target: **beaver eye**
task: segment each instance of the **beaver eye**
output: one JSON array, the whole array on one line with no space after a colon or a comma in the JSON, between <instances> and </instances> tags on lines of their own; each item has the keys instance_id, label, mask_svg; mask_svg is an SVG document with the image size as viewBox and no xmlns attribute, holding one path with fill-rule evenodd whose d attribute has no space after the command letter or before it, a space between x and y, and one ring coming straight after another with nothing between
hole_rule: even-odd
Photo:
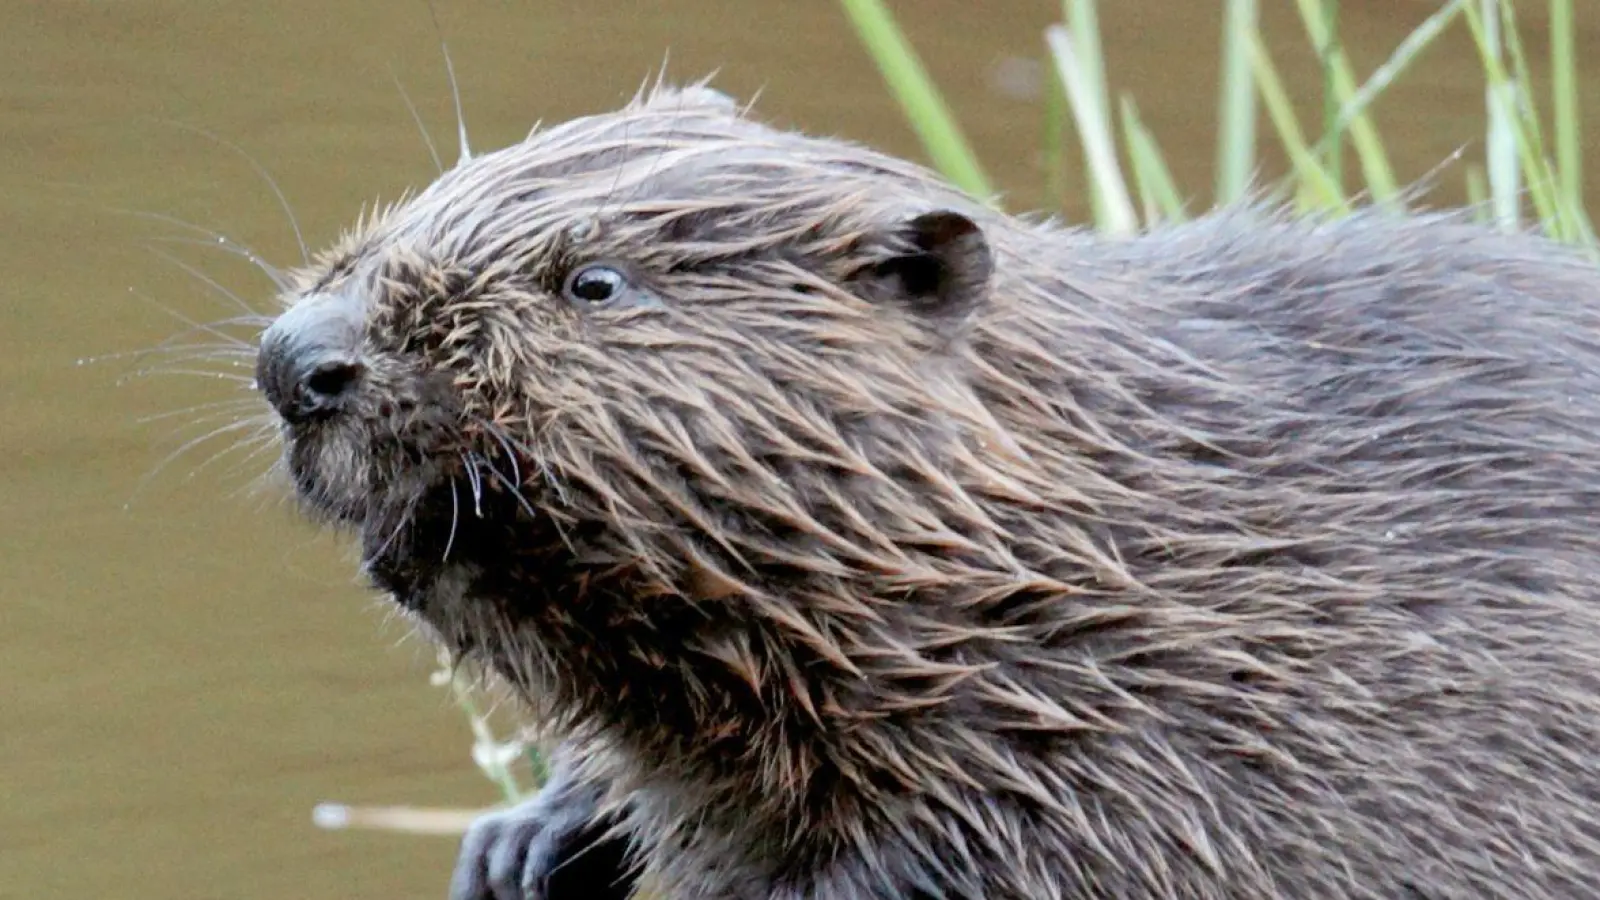
<instances>
[{"instance_id":1,"label":"beaver eye","mask_svg":"<svg viewBox=\"0 0 1600 900\"><path fill-rule=\"evenodd\" d=\"M584 305L597 306L605 305L623 295L628 286L627 278L617 269L611 266L596 264L577 269L568 279L565 289L566 296L571 300Z\"/></svg>"}]
</instances>

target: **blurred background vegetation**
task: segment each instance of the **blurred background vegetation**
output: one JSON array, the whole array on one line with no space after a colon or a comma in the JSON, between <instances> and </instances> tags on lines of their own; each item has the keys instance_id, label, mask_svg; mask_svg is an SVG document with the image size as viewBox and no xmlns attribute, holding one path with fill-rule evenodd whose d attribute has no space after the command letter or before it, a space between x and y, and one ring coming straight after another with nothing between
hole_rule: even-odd
<instances>
[{"instance_id":1,"label":"blurred background vegetation","mask_svg":"<svg viewBox=\"0 0 1600 900\"><path fill-rule=\"evenodd\" d=\"M241 148L279 184L308 243L330 241L364 204L425 183L435 172L418 121L447 148L455 118L438 39L448 40L475 148L518 141L532 125L615 106L662 64L684 80L718 70L715 83L779 125L856 139L933 165L970 191L1014 212L1041 211L1123 235L1267 188L1301 209L1337 214L1356 203L1469 204L1504 228L1535 228L1594 251L1595 179L1583 176L1584 148L1600 137L1600 13L1577 0L988 0L687 0L578 2L434 0L438 28L425 2L15 0L0 6L0 270L8 274L0 307L0 395L5 403L0 578L0 896L338 898L440 896L464 812L528 792L538 780L504 718L445 677L426 687L435 658L357 584L351 548L302 524L278 493L249 491L269 460L224 430L247 401L247 372L236 379L126 379L136 363L82 366L76 360L156 345L191 320L226 316L234 299L269 310L271 287L242 260L198 246L220 234L280 265L299 259L296 235L260 173L231 149L171 123L202 128ZM315 829L349 815L373 817L395 804L405 808L373 828ZM1434 187L1419 198L1407 190L1426 177Z\"/></svg>"},{"instance_id":2,"label":"blurred background vegetation","mask_svg":"<svg viewBox=\"0 0 1600 900\"><path fill-rule=\"evenodd\" d=\"M1319 66L1320 114L1304 125L1263 33L1259 0L1221 0L1213 189L1209 196L1175 182L1157 136L1142 120L1136 94L1109 88L1096 0L1064 0L1062 19L1044 29L1045 97L1041 150L1045 180L1059 187L1074 152L1083 160L1092 226L1115 235L1185 218L1206 205L1238 204L1260 187L1303 212L1336 215L1364 203L1399 207L1419 199L1415 175L1397 172L1388 146L1390 134L1375 127L1372 109L1413 64L1453 28L1469 33L1486 102L1477 149L1464 144L1455 155L1469 203L1481 218L1508 229L1529 228L1593 250L1596 240L1584 204L1581 123L1573 0L1544 0L1545 65L1534 71L1512 0L1448 0L1430 11L1371 72L1356 72L1340 26L1342 0L1293 0L1308 54ZM993 188L935 86L883 0L840 0L930 157L945 175L977 196L993 196ZM1288 159L1288 172L1275 179L1260 170L1258 107L1265 109L1270 140ZM1069 131L1077 136L1076 147L1065 146ZM1406 131L1396 127L1398 143L1406 141Z\"/></svg>"}]
</instances>

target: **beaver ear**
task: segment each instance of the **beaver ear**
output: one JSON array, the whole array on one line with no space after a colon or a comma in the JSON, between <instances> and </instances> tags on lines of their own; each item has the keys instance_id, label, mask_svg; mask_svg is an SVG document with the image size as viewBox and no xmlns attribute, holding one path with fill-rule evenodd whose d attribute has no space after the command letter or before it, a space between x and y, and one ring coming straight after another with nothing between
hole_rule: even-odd
<instances>
[{"instance_id":1,"label":"beaver ear","mask_svg":"<svg viewBox=\"0 0 1600 900\"><path fill-rule=\"evenodd\" d=\"M889 242L893 254L871 266L858 276L858 285L872 300L898 302L924 317L961 320L982 303L988 291L994 265L990 245L979 225L966 215L951 209L938 209L913 216L899 224Z\"/></svg>"}]
</instances>

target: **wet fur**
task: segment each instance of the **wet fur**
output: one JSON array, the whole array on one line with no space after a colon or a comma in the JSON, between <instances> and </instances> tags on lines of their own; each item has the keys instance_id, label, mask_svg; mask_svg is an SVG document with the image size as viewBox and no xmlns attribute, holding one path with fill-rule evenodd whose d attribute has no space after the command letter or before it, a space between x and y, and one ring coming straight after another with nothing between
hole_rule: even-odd
<instances>
[{"instance_id":1,"label":"wet fur","mask_svg":"<svg viewBox=\"0 0 1600 900\"><path fill-rule=\"evenodd\" d=\"M1361 215L1327 223L1241 209L1121 242L976 207L922 169L851 145L775 131L695 88L653 91L620 111L561 124L463 164L360 228L303 274L292 297L343 292L367 304L369 379L349 416L288 434L290 471L311 514L361 533L372 579L464 660L502 676L579 761L572 778L605 788L646 873L682 898L1429 898L1572 898L1594 890L1600 849L1600 272L1543 240L1491 233L1452 216ZM929 210L954 210L978 225L978 243L949 248L938 293L916 292L889 261L918 258L906 225ZM625 264L648 300L616 310L581 311L560 299L561 278L578 263L602 258Z\"/></svg>"}]
</instances>

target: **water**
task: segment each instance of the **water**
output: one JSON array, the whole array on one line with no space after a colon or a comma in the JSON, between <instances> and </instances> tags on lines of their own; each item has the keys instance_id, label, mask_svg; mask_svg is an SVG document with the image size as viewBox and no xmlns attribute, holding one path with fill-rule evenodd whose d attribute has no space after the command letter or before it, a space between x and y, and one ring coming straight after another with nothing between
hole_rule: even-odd
<instances>
[{"instance_id":1,"label":"water","mask_svg":"<svg viewBox=\"0 0 1600 900\"><path fill-rule=\"evenodd\" d=\"M89 357L152 346L183 326L150 301L200 319L226 315L230 302L146 249L152 238L182 234L180 227L112 212L115 207L155 211L225 232L279 265L299 260L296 238L270 189L239 155L168 120L197 126L245 148L279 181L310 244L329 242L363 204L426 182L433 164L392 76L402 81L448 161L454 158L454 116L436 36L424 3L7 1L0 8L0 505L0 897L439 898L456 848L452 839L318 831L310 813L323 800L468 806L494 802L496 790L471 767L466 723L427 678L433 658L356 585L350 548L299 523L278 494L246 491L267 460L227 458L190 476L223 442L200 447L146 478L207 410L139 425L148 416L246 395L234 380L126 379L135 360L76 364ZM915 142L833 2L440 3L440 21L454 54L474 146L485 150L519 138L533 124L615 105L670 55L672 71L688 76L721 69L718 85L741 97L761 89L760 111L777 121L917 155ZM1034 52L1057 3L918 1L910 32L1015 209L1038 204L1036 73L1007 56ZM1121 0L1102 9L1113 81L1135 93L1185 185L1209 186L1218 0ZM1415 176L1477 134L1482 97L1470 46L1459 38L1434 49L1379 113L1404 173ZM1344 0L1342 17L1361 71L1374 67L1431 3ZM271 286L244 261L195 246L160 244L262 310ZM1313 116L1316 78L1285 4L1272 6L1276 51ZM1600 14L1580 3L1587 95L1600 98ZM1536 4L1527 5L1530 51L1543 51Z\"/></svg>"}]
</instances>

